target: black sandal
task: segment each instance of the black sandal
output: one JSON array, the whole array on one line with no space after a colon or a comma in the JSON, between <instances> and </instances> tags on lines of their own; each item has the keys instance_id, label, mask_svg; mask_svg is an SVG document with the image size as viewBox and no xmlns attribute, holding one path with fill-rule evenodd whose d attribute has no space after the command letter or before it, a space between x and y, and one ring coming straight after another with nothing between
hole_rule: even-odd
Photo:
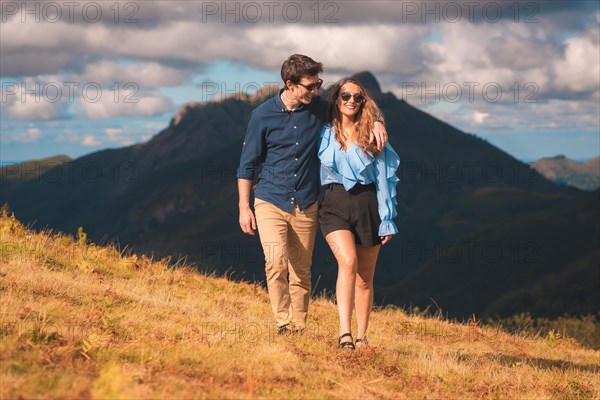
<instances>
[{"instance_id":1,"label":"black sandal","mask_svg":"<svg viewBox=\"0 0 600 400\"><path fill-rule=\"evenodd\" d=\"M355 342L355 347L358 348L364 348L368 347L368 342L366 336L362 338L357 338Z\"/></svg>"},{"instance_id":2,"label":"black sandal","mask_svg":"<svg viewBox=\"0 0 600 400\"><path fill-rule=\"evenodd\" d=\"M346 333L341 335L338 339L339 349L344 349L355 350L355 345L354 345L351 333ZM351 340L349 341L342 342L342 339L346 337L350 337Z\"/></svg>"}]
</instances>

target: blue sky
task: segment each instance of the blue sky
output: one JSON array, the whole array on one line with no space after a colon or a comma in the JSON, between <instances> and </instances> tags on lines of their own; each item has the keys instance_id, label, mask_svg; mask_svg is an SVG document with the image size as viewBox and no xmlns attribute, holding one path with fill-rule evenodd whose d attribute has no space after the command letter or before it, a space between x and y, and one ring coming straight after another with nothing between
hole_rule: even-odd
<instances>
[{"instance_id":1,"label":"blue sky","mask_svg":"<svg viewBox=\"0 0 600 400\"><path fill-rule=\"evenodd\" d=\"M64 154L74 158L98 150L145 142L164 127L186 102L217 101L238 91L253 92L257 87L278 82L281 63L289 54L304 53L325 64L324 81L329 82L365 70L373 72L384 89L464 131L477 134L516 157L528 161L561 153L575 159L588 159L600 154L600 13L597 1L480 1L476 2L420 1L309 1L240 2L160 1L82 1L74 3L60 1L2 2L0 30L0 161L4 163Z\"/></svg>"}]
</instances>

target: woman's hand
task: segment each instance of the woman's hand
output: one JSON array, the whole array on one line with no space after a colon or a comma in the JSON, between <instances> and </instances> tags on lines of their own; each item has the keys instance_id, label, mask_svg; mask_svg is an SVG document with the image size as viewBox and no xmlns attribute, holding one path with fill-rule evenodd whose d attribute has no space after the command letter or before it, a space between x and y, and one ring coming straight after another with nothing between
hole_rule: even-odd
<instances>
[{"instance_id":1,"label":"woman's hand","mask_svg":"<svg viewBox=\"0 0 600 400\"><path fill-rule=\"evenodd\" d=\"M387 236L382 236L381 239L382 240L381 244L384 245L388 243L391 239L393 235L385 235Z\"/></svg>"},{"instance_id":2,"label":"woman's hand","mask_svg":"<svg viewBox=\"0 0 600 400\"><path fill-rule=\"evenodd\" d=\"M372 143L375 141L377 145L377 150L382 151L388 141L388 137L387 132L384 125L380 122L375 122L374 127L374 131L370 133L370 138L369 142Z\"/></svg>"}]
</instances>

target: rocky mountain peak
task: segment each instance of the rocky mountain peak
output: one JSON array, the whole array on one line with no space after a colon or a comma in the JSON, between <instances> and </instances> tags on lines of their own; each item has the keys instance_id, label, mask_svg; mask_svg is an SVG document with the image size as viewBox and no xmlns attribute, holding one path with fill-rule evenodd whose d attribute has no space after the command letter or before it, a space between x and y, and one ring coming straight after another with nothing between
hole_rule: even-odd
<instances>
[{"instance_id":1,"label":"rocky mountain peak","mask_svg":"<svg viewBox=\"0 0 600 400\"><path fill-rule=\"evenodd\" d=\"M381 94L381 88L379 83L376 78L371 72L367 71L363 71L353 75L353 78L357 79L369 92L372 95L377 95Z\"/></svg>"}]
</instances>

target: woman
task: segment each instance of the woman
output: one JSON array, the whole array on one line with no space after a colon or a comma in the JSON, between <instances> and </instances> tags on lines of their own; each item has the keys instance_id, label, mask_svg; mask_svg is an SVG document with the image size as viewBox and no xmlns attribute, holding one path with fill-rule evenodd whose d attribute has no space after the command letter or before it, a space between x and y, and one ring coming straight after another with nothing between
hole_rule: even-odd
<instances>
[{"instance_id":1,"label":"woman","mask_svg":"<svg viewBox=\"0 0 600 400\"><path fill-rule=\"evenodd\" d=\"M318 154L321 161L321 182L326 188L319 212L319 219L323 235L330 246L338 263L338 274L336 286L336 298L338 306L340 325L339 348L344 349L355 349L351 329L352 311L356 309L357 326L356 347L364 347L368 344L366 336L369 316L373 301L373 278L376 263L381 244L385 245L398 230L392 219L396 216L396 186L398 179L395 174L401 160L388 143L380 153L369 139L375 120L382 113L359 81L352 78L344 78L334 88L330 109L331 124L325 127L321 136L321 143Z\"/></svg>"}]
</instances>

